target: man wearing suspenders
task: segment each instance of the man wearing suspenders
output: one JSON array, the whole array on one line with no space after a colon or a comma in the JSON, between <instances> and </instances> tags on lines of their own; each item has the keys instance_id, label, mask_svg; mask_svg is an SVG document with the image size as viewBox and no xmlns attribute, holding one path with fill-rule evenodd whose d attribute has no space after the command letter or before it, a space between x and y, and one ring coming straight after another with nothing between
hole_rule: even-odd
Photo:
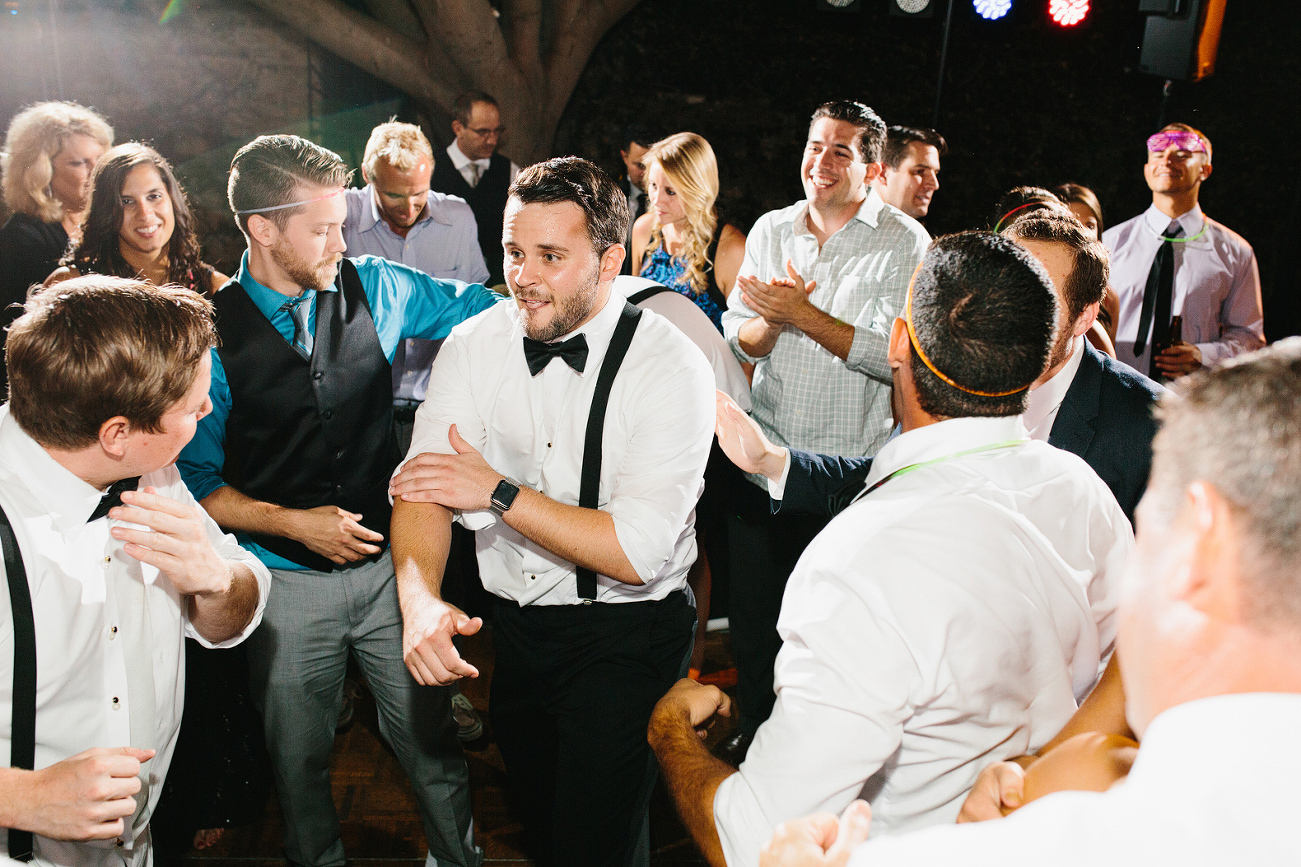
<instances>
[{"instance_id":1,"label":"man wearing suspenders","mask_svg":"<svg viewBox=\"0 0 1301 867\"><path fill-rule=\"evenodd\" d=\"M0 786L0 846L0 862L29 861L39 865L143 865L150 862L149 818L157 804L179 732L185 691L185 636L212 648L236 645L260 623L271 580L267 569L216 526L190 496L173 462L209 410L209 351L216 338L209 302L184 289L90 275L34 296L10 330L7 347L11 399L0 411L0 533L7 584L0 592Z\"/></svg>"},{"instance_id":2,"label":"man wearing suspenders","mask_svg":"<svg viewBox=\"0 0 1301 867\"><path fill-rule=\"evenodd\" d=\"M542 864L647 864L644 830L655 769L644 735L651 708L685 666L695 619L685 575L696 554L693 522L712 436L713 377L703 355L665 319L628 305L611 287L624 258L627 200L612 180L586 160L563 157L530 167L512 185L503 228L507 283L514 300L454 329L434 363L427 400L417 412L410 458L394 478L393 549L404 621L406 664L421 683L445 683L479 674L453 647L453 636L477 632L482 623L440 600L439 589L453 517L476 531L481 579L498 600L492 617L496 661L489 710L515 802L535 858Z\"/></svg>"}]
</instances>

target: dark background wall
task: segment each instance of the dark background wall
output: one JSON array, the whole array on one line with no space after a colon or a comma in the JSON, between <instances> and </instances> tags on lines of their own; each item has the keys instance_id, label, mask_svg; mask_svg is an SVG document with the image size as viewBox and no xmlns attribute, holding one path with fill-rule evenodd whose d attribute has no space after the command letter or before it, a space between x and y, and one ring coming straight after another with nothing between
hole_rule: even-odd
<instances>
[{"instance_id":1,"label":"dark background wall","mask_svg":"<svg viewBox=\"0 0 1301 867\"><path fill-rule=\"evenodd\" d=\"M644 0L599 44L574 94L558 132L556 151L586 156L616 170L619 132L628 121L646 120L671 131L694 130L710 140L720 158L725 212L744 230L761 213L800 198L798 165L810 111L822 100L846 97L865 100L890 123L931 125L943 19L909 20L887 15L886 0L859 0L858 12L821 11L813 0ZM209 258L226 270L234 266L242 243L223 207L225 170L235 149L256 133L289 131L312 136L356 163L371 125L392 113L418 120L396 90L311 45L239 0L184 0L164 22L165 0L59 0L59 32L51 32L47 0L20 0L20 16L0 15L0 124L24 103L57 96L52 47L59 44L65 96L95 105L111 117L122 139L150 138L173 159L199 211ZM956 0L938 128L951 142L928 227L934 234L985 225L997 195L1016 184L1075 180L1097 190L1109 224L1139 213L1150 201L1140 173L1144 140L1157 126L1163 82L1137 71L1142 22L1137 0L1096 0L1088 26L1074 33L1050 28L1042 15L1048 0L1016 0L1010 20L991 24L975 20L968 0ZM1201 127L1215 143L1215 171L1201 195L1204 210L1248 238L1261 261L1269 337L1301 332L1301 296L1292 227L1301 222L1301 165L1290 153L1301 136L1301 15L1294 0L1229 0L1216 75L1198 84L1175 82L1166 115Z\"/></svg>"}]
</instances>

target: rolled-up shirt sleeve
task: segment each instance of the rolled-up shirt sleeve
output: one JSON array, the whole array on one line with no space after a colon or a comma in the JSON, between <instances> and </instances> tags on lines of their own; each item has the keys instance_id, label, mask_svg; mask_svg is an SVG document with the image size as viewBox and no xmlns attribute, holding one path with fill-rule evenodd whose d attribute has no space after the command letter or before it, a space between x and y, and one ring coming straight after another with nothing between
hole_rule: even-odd
<instances>
[{"instance_id":1,"label":"rolled-up shirt sleeve","mask_svg":"<svg viewBox=\"0 0 1301 867\"><path fill-rule=\"evenodd\" d=\"M644 584L650 584L672 557L682 534L693 529L690 519L703 488L703 475L712 441L714 406L712 378L706 364L685 365L680 376L666 378L658 383L655 391L637 403L638 415L608 503L601 507L612 515L620 547Z\"/></svg>"}]
</instances>

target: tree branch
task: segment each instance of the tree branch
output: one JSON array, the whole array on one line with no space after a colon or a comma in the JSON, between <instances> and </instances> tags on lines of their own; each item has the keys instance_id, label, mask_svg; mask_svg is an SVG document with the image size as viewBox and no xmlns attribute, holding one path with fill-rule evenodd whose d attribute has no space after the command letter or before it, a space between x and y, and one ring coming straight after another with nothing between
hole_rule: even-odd
<instances>
[{"instance_id":1,"label":"tree branch","mask_svg":"<svg viewBox=\"0 0 1301 867\"><path fill-rule=\"evenodd\" d=\"M511 61L499 23L487 0L414 0L413 6L432 37L437 33L437 41L469 81L480 87L518 71Z\"/></svg>"},{"instance_id":2,"label":"tree branch","mask_svg":"<svg viewBox=\"0 0 1301 867\"><path fill-rule=\"evenodd\" d=\"M421 44L346 6L338 0L248 0L251 4L283 21L309 39L363 69L407 92L424 94L449 110L457 94L461 73L449 64L444 53L430 45Z\"/></svg>"}]
</instances>

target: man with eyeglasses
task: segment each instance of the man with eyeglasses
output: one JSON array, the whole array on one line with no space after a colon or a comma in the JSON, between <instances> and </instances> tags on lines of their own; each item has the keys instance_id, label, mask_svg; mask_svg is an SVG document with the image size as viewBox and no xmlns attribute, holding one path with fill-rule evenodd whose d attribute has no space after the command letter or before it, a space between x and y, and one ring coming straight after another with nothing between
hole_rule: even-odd
<instances>
[{"instance_id":1,"label":"man with eyeglasses","mask_svg":"<svg viewBox=\"0 0 1301 867\"><path fill-rule=\"evenodd\" d=\"M490 273L488 285L503 284L502 226L508 188L519 172L519 167L496 150L505 132L496 99L481 91L469 91L459 96L454 105L455 117L452 124L455 140L445 149L449 159L436 161L432 181L433 190L464 198L471 206L477 223L479 244Z\"/></svg>"},{"instance_id":2,"label":"man with eyeglasses","mask_svg":"<svg viewBox=\"0 0 1301 867\"><path fill-rule=\"evenodd\" d=\"M1212 145L1203 133L1185 124L1173 122L1148 139L1144 177L1152 192L1153 204L1142 214L1105 232L1102 239L1111 252L1112 284L1120 303L1116 345L1118 359L1158 380L1174 378L1264 346L1263 317L1259 274L1253 249L1241 236L1204 215L1198 203L1199 188L1212 172Z\"/></svg>"}]
</instances>

